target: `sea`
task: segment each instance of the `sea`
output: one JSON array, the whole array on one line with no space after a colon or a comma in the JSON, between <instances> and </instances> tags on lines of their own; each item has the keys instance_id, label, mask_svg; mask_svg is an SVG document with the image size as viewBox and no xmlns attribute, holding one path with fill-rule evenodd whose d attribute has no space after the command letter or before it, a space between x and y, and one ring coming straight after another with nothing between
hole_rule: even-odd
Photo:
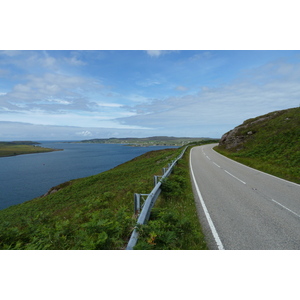
<instances>
[{"instance_id":1,"label":"sea","mask_svg":"<svg viewBox=\"0 0 300 300\"><path fill-rule=\"evenodd\" d=\"M58 149L64 149L61 151L33 154L28 154L9 157L0 157L0 209L4 209L10 206L22 203L45 194L50 188L67 181L74 179L95 175L108 170L145 153L150 151L169 148L176 148L178 147L166 146L132 147L121 144L103 144L81 143L67 143L63 141L39 141L43 147Z\"/></svg>"}]
</instances>

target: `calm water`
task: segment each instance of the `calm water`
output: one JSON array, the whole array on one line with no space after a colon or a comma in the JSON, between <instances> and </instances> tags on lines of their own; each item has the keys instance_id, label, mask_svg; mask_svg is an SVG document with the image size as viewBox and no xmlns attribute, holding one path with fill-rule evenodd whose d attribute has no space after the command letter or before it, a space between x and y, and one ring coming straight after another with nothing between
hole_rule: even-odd
<instances>
[{"instance_id":1,"label":"calm water","mask_svg":"<svg viewBox=\"0 0 300 300\"><path fill-rule=\"evenodd\" d=\"M97 174L110 169L133 158L149 151L163 149L167 146L143 147L128 147L116 144L73 144L57 142L41 142L42 146L51 148L64 149L63 151L35 154L22 155L11 157L0 158L0 209L6 208L12 205L18 204L44 194L52 187L69 180Z\"/></svg>"}]
</instances>

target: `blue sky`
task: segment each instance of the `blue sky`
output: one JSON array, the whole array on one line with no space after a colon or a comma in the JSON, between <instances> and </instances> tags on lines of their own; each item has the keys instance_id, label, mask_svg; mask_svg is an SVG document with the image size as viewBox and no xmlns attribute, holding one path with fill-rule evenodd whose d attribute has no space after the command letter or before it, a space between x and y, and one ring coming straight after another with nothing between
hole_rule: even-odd
<instances>
[{"instance_id":1,"label":"blue sky","mask_svg":"<svg viewBox=\"0 0 300 300\"><path fill-rule=\"evenodd\" d=\"M271 111L300 106L300 51L258 51L235 50L198 51L178 50L169 51L149 50L119 50L47 51L17 50L17 51L0 51L0 140L77 140L93 138L126 137L143 137L157 135L201 137L221 137L224 133L248 119Z\"/></svg>"}]
</instances>

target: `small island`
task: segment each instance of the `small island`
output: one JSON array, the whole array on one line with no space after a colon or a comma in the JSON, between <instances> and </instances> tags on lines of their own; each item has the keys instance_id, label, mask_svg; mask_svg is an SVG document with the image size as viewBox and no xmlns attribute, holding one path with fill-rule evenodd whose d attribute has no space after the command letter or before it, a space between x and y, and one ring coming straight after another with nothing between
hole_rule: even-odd
<instances>
[{"instance_id":1,"label":"small island","mask_svg":"<svg viewBox=\"0 0 300 300\"><path fill-rule=\"evenodd\" d=\"M44 147L39 146L40 143L31 141L22 141L2 142L0 140L0 157L14 156L17 155L26 154L39 153L57 151L61 151L61 149L44 148Z\"/></svg>"}]
</instances>

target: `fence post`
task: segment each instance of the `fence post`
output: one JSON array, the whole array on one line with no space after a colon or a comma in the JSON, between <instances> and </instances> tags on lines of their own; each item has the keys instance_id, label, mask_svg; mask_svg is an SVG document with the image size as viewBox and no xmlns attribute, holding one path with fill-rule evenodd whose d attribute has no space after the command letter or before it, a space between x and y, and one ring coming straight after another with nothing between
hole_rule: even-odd
<instances>
[{"instance_id":1,"label":"fence post","mask_svg":"<svg viewBox=\"0 0 300 300\"><path fill-rule=\"evenodd\" d=\"M162 177L163 176L155 175L154 176L154 186L156 186L159 181L158 179Z\"/></svg>"},{"instance_id":2,"label":"fence post","mask_svg":"<svg viewBox=\"0 0 300 300\"><path fill-rule=\"evenodd\" d=\"M150 216L151 210L155 203L161 191L161 187L162 183L160 180L158 183L158 177L165 178L169 176L173 168L178 160L182 157L184 153L187 148L187 145L179 157L171 163L173 164L167 168L163 168L163 176L154 176L154 180L155 186L150 194L140 194L134 193L134 204L135 214L140 213L135 228L132 233L126 249L131 251L136 244L138 239L139 234L136 228L138 224L142 225L146 223ZM144 201L142 211L141 208L141 204L140 200L141 196L147 196L147 200L143 198Z\"/></svg>"},{"instance_id":3,"label":"fence post","mask_svg":"<svg viewBox=\"0 0 300 300\"><path fill-rule=\"evenodd\" d=\"M139 214L140 210L140 194L136 193L134 193L134 213L135 215Z\"/></svg>"}]
</instances>

